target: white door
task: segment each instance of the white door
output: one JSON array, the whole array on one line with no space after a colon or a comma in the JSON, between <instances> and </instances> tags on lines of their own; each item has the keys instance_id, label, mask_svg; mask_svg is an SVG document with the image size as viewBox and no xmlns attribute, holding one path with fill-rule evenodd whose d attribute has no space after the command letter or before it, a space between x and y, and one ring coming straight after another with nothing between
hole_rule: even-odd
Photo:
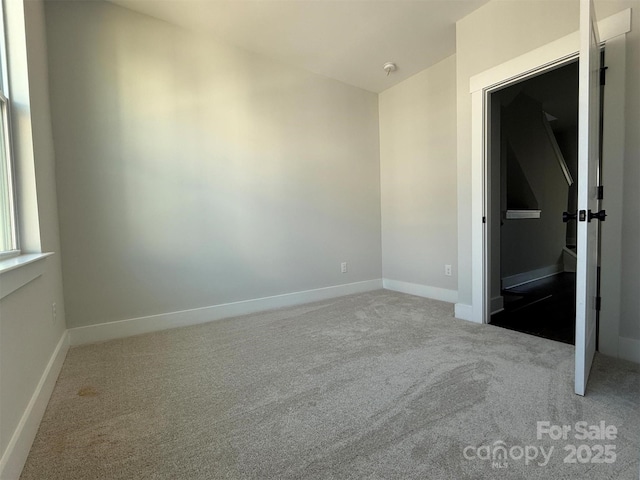
<instances>
[{"instance_id":1,"label":"white door","mask_svg":"<svg viewBox=\"0 0 640 480\"><path fill-rule=\"evenodd\" d=\"M596 213L598 207L597 194L600 134L599 130L600 112L600 44L598 30L592 0L581 0L580 9L579 105L578 198L576 294L576 334L575 357L575 394L584 395L591 366L595 352L596 336L596 312L597 250L599 219L591 219L591 213Z\"/></svg>"}]
</instances>

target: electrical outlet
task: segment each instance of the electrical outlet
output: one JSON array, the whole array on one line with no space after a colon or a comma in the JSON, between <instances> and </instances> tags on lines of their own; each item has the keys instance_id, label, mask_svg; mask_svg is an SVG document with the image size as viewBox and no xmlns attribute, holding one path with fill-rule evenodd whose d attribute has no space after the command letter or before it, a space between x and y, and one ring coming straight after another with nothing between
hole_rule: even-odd
<instances>
[{"instance_id":1,"label":"electrical outlet","mask_svg":"<svg viewBox=\"0 0 640 480\"><path fill-rule=\"evenodd\" d=\"M55 322L57 318L57 311L56 304L54 301L52 304L52 320Z\"/></svg>"},{"instance_id":2,"label":"electrical outlet","mask_svg":"<svg viewBox=\"0 0 640 480\"><path fill-rule=\"evenodd\" d=\"M445 275L448 276L452 276L452 266L450 265L445 265Z\"/></svg>"},{"instance_id":3,"label":"electrical outlet","mask_svg":"<svg viewBox=\"0 0 640 480\"><path fill-rule=\"evenodd\" d=\"M347 262L342 262L341 265L341 273L347 273L348 269L348 265Z\"/></svg>"}]
</instances>

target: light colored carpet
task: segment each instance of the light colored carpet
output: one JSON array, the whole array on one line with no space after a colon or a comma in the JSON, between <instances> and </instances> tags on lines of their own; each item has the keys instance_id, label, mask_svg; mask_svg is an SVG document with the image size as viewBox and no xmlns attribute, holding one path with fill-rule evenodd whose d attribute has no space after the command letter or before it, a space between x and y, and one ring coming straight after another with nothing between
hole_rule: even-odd
<instances>
[{"instance_id":1,"label":"light colored carpet","mask_svg":"<svg viewBox=\"0 0 640 480\"><path fill-rule=\"evenodd\" d=\"M388 291L377 291L318 303L70 349L21 479L404 479L533 479L638 479L640 416L640 367L598 355L585 399L573 394L573 347L486 325L477 325L452 318L452 305ZM499 440L512 447L555 447L547 466L508 457L506 468L493 468L490 461L464 458L465 447L493 446ZM571 431L568 441L536 440L536 421L573 426L580 420L596 425L601 421L617 427L617 439L606 441L576 441ZM590 453L599 444L615 444L616 462L563 464L566 444L587 444Z\"/></svg>"}]
</instances>

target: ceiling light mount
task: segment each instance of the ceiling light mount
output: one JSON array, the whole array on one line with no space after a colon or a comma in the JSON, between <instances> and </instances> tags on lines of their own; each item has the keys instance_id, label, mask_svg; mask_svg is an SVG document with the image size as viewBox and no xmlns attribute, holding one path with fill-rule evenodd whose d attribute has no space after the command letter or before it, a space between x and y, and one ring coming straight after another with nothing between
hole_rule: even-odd
<instances>
[{"instance_id":1,"label":"ceiling light mount","mask_svg":"<svg viewBox=\"0 0 640 480\"><path fill-rule=\"evenodd\" d=\"M390 73L396 71L397 67L395 63L391 62L386 62L383 66L383 70L385 71L387 76L389 76Z\"/></svg>"}]
</instances>

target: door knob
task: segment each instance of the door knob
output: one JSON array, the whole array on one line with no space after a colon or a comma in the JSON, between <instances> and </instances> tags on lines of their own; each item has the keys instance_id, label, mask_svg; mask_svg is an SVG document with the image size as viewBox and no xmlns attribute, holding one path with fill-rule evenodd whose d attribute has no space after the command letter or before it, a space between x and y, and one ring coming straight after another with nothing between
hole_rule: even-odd
<instances>
[{"instance_id":1,"label":"door knob","mask_svg":"<svg viewBox=\"0 0 640 480\"><path fill-rule=\"evenodd\" d=\"M577 218L577 214L575 213L563 212L562 219L565 224L571 220L575 220Z\"/></svg>"},{"instance_id":2,"label":"door knob","mask_svg":"<svg viewBox=\"0 0 640 480\"><path fill-rule=\"evenodd\" d=\"M589 223L592 219L596 219L600 221L605 221L605 217L607 216L605 210L602 210L596 213L592 213L589 209L588 215L588 219Z\"/></svg>"}]
</instances>

